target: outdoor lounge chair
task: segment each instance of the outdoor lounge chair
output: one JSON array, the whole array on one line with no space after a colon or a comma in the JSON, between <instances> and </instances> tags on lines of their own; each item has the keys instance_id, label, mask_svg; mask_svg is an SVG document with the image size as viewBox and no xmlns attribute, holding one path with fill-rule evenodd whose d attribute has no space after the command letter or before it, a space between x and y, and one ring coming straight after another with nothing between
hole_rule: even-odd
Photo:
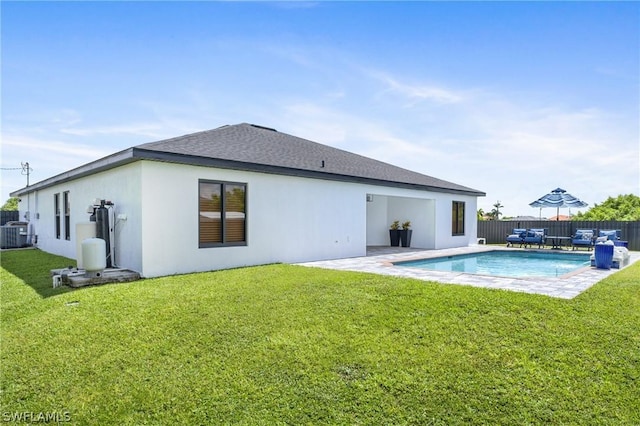
<instances>
[{"instance_id":1,"label":"outdoor lounge chair","mask_svg":"<svg viewBox=\"0 0 640 426\"><path fill-rule=\"evenodd\" d=\"M546 242L547 229L539 228L534 228L527 230L527 231L523 241L525 248L534 244L538 244L538 248L543 248Z\"/></svg>"},{"instance_id":2,"label":"outdoor lounge chair","mask_svg":"<svg viewBox=\"0 0 640 426\"><path fill-rule=\"evenodd\" d=\"M507 236L506 240L507 244L507 247L511 246L514 244L518 244L522 247L526 233L526 229L522 228L514 228L512 233L511 234Z\"/></svg>"},{"instance_id":3,"label":"outdoor lounge chair","mask_svg":"<svg viewBox=\"0 0 640 426\"><path fill-rule=\"evenodd\" d=\"M575 233L572 237L572 249L575 250L580 247L585 247L590 250L592 249L595 241L596 231L592 229L577 229Z\"/></svg>"},{"instance_id":4,"label":"outdoor lounge chair","mask_svg":"<svg viewBox=\"0 0 640 426\"><path fill-rule=\"evenodd\" d=\"M611 240L615 242L616 241L621 239L621 230L604 230L600 229L598 235L598 240ZM605 239L601 237L606 237L606 239Z\"/></svg>"}]
</instances>

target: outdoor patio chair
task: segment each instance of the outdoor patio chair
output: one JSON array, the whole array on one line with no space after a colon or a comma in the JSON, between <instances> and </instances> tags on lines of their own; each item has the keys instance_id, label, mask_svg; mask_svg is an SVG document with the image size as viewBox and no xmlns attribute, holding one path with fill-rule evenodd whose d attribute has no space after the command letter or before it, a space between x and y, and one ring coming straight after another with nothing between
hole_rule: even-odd
<instances>
[{"instance_id":1,"label":"outdoor patio chair","mask_svg":"<svg viewBox=\"0 0 640 426\"><path fill-rule=\"evenodd\" d=\"M593 247L596 236L596 231L593 229L577 229L575 233L572 237L572 249L575 250L580 247L585 247L590 251Z\"/></svg>"},{"instance_id":2,"label":"outdoor patio chair","mask_svg":"<svg viewBox=\"0 0 640 426\"><path fill-rule=\"evenodd\" d=\"M539 249L545 246L547 234L547 229L541 228L533 228L527 230L526 234L523 240L523 243L525 247L537 244Z\"/></svg>"},{"instance_id":3,"label":"outdoor patio chair","mask_svg":"<svg viewBox=\"0 0 640 426\"><path fill-rule=\"evenodd\" d=\"M512 233L511 234L507 236L506 240L507 244L507 247L511 246L514 244L518 244L522 247L526 233L526 229L522 228L514 228Z\"/></svg>"},{"instance_id":4,"label":"outdoor patio chair","mask_svg":"<svg viewBox=\"0 0 640 426\"><path fill-rule=\"evenodd\" d=\"M603 240L602 236L603 237L606 237L605 241L608 240L616 241L621 239L621 230L604 230L600 229L598 235L598 241Z\"/></svg>"}]
</instances>

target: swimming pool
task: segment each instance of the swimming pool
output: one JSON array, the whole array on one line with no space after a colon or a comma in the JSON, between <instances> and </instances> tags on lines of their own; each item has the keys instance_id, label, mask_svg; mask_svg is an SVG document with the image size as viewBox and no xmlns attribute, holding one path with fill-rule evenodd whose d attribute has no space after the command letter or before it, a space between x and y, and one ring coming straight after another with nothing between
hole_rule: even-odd
<instances>
[{"instance_id":1,"label":"swimming pool","mask_svg":"<svg viewBox=\"0 0 640 426\"><path fill-rule=\"evenodd\" d=\"M436 258L397 262L393 265L405 267L412 267L432 270L509 277L559 277L590 265L590 253L557 253L514 251L491 251L479 253L458 255Z\"/></svg>"}]
</instances>

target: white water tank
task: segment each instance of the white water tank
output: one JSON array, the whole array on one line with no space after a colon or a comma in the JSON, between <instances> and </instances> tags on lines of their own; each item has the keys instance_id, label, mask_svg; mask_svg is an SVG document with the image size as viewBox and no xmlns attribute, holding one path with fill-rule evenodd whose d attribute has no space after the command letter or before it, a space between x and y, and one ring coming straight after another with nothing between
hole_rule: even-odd
<instances>
[{"instance_id":1,"label":"white water tank","mask_svg":"<svg viewBox=\"0 0 640 426\"><path fill-rule=\"evenodd\" d=\"M96 222L80 222L76 224L76 251L77 269L84 269L84 266L82 250L82 243L85 239L90 238L96 238Z\"/></svg>"},{"instance_id":2,"label":"white water tank","mask_svg":"<svg viewBox=\"0 0 640 426\"><path fill-rule=\"evenodd\" d=\"M103 271L106 267L106 244L105 240L98 238L88 238L82 241L82 257L84 269L88 272L98 272Z\"/></svg>"}]
</instances>

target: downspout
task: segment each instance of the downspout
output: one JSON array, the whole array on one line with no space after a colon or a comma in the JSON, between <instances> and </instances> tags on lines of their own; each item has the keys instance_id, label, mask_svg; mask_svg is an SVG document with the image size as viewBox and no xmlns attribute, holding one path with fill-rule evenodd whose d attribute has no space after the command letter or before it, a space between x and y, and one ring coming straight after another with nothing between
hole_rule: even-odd
<instances>
[{"instance_id":1,"label":"downspout","mask_svg":"<svg viewBox=\"0 0 640 426\"><path fill-rule=\"evenodd\" d=\"M34 201L35 206L34 207L34 213L33 217L35 222L39 224L39 217L38 196L39 198L38 190L35 190L34 193L35 200ZM31 244L35 246L37 243L37 235L35 232L36 228L35 223L31 225L30 236L31 234Z\"/></svg>"}]
</instances>

